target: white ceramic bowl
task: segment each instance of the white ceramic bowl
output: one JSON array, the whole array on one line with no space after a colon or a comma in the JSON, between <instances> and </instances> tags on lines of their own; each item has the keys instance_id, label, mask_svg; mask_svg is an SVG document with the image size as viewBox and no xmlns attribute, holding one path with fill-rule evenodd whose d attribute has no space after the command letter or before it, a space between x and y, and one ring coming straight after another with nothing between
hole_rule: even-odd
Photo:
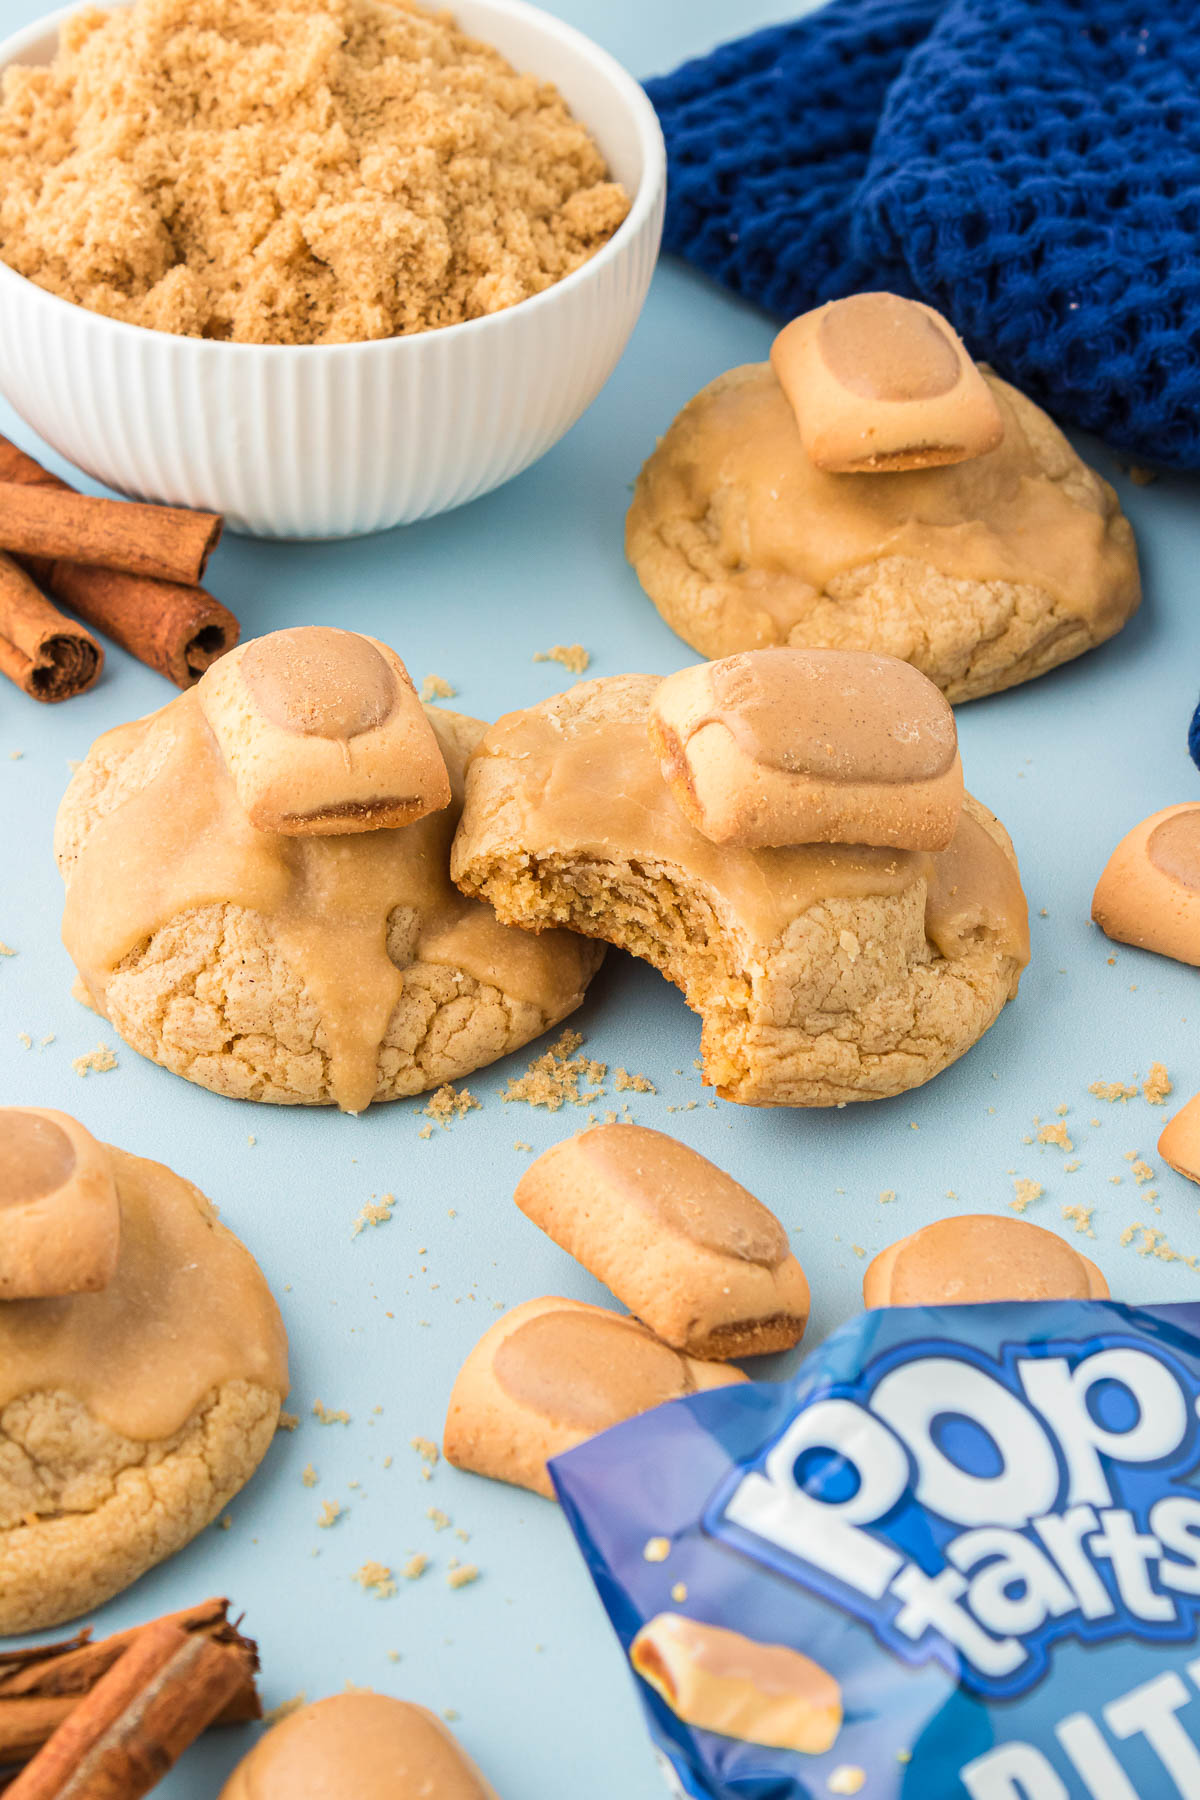
<instances>
[{"instance_id":1,"label":"white ceramic bowl","mask_svg":"<svg viewBox=\"0 0 1200 1800\"><path fill-rule=\"evenodd\" d=\"M445 511L500 485L546 453L594 399L619 359L642 307L659 248L665 193L665 153L657 119L641 87L610 56L577 31L521 0L450 0L461 26L497 47L517 69L554 81L633 198L631 211L611 240L584 266L541 294L493 316L409 337L337 346L261 346L202 341L129 326L51 296L0 262L0 390L29 425L72 463L125 494L224 513L231 529L264 537L333 538L375 531ZM0 43L0 65L50 61L67 8Z\"/></svg>"}]
</instances>

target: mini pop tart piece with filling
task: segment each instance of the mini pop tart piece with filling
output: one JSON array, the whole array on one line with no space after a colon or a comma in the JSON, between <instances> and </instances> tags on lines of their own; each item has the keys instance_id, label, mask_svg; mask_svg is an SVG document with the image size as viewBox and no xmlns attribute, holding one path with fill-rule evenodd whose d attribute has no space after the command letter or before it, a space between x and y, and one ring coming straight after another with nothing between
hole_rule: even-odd
<instances>
[{"instance_id":1,"label":"mini pop tart piece with filling","mask_svg":"<svg viewBox=\"0 0 1200 1800\"><path fill-rule=\"evenodd\" d=\"M964 1215L934 1222L878 1254L866 1270L863 1286L865 1307L954 1305L1006 1301L1043 1301L1057 1299L1100 1299L1110 1297L1106 1280L1096 1265L1055 1234L1020 1218L989 1215Z\"/></svg>"},{"instance_id":2,"label":"mini pop tart piece with filling","mask_svg":"<svg viewBox=\"0 0 1200 1800\"><path fill-rule=\"evenodd\" d=\"M538 1226L601 1281L664 1343L704 1361L768 1353L792 1347L803 1337L809 1311L809 1286L778 1219L740 1184L695 1151L663 1133L635 1125L601 1125L552 1146L527 1169L515 1192L516 1205Z\"/></svg>"},{"instance_id":3,"label":"mini pop tart piece with filling","mask_svg":"<svg viewBox=\"0 0 1200 1800\"><path fill-rule=\"evenodd\" d=\"M120 1247L120 1207L109 1151L71 1117L51 1109L0 1108L0 1301L57 1297L104 1290L116 1271Z\"/></svg>"},{"instance_id":4,"label":"mini pop tart piece with filling","mask_svg":"<svg viewBox=\"0 0 1200 1800\"><path fill-rule=\"evenodd\" d=\"M794 413L805 451L815 466L828 472L873 473L962 463L997 448L1005 429L997 403L955 331L941 315L923 304L883 292L856 295L829 303L792 321L775 337L770 363Z\"/></svg>"},{"instance_id":5,"label":"mini pop tart piece with filling","mask_svg":"<svg viewBox=\"0 0 1200 1800\"><path fill-rule=\"evenodd\" d=\"M1098 882L1092 901L1092 917L1108 937L1193 965L1200 965L1200 804L1180 804L1155 813L1135 827L1116 847Z\"/></svg>"},{"instance_id":6,"label":"mini pop tart piece with filling","mask_svg":"<svg viewBox=\"0 0 1200 1800\"><path fill-rule=\"evenodd\" d=\"M633 1668L685 1723L743 1741L815 1756L830 1750L841 1728L843 1714L841 1690L835 1678L812 1659L786 1646L759 1642L738 1632L670 1612L652 1618L637 1634L629 1652Z\"/></svg>"},{"instance_id":7,"label":"mini pop tart piece with filling","mask_svg":"<svg viewBox=\"0 0 1200 1800\"><path fill-rule=\"evenodd\" d=\"M945 849L954 836L963 803L963 778L953 712L940 691L914 667L897 659L867 652L782 648L747 652L682 670L660 683L651 704L648 729L666 784L687 820L715 844L752 848L838 843L932 851Z\"/></svg>"},{"instance_id":8,"label":"mini pop tart piece with filling","mask_svg":"<svg viewBox=\"0 0 1200 1800\"><path fill-rule=\"evenodd\" d=\"M403 662L388 646L364 635L327 627L299 627L256 639L227 654L211 667L197 687L201 705L231 775L240 804L255 828L285 835L326 835L404 826L445 807L451 801L449 778L437 740Z\"/></svg>"},{"instance_id":9,"label":"mini pop tart piece with filling","mask_svg":"<svg viewBox=\"0 0 1200 1800\"><path fill-rule=\"evenodd\" d=\"M444 1455L455 1466L555 1497L546 1461L615 1424L682 1395L747 1380L740 1370L691 1358L663 1344L635 1320L565 1298L546 1297L516 1306L488 1331L463 1364L451 1396L443 1439Z\"/></svg>"}]
</instances>

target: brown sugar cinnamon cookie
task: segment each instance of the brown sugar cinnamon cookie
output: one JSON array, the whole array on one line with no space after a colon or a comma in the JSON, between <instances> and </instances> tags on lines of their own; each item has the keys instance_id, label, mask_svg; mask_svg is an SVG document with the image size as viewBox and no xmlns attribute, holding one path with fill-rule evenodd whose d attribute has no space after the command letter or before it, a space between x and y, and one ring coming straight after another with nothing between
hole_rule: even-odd
<instances>
[{"instance_id":1,"label":"brown sugar cinnamon cookie","mask_svg":"<svg viewBox=\"0 0 1200 1800\"><path fill-rule=\"evenodd\" d=\"M686 817L663 773L648 728L663 683L652 675L630 675L579 684L561 696L496 723L473 757L451 871L465 892L488 899L505 922L535 931L559 925L606 940L648 960L676 984L702 1020L703 1078L725 1098L760 1105L827 1105L900 1093L931 1078L975 1043L1013 996L1029 954L1026 906L1013 850L1003 827L973 797L965 797L949 845L939 851L820 841L753 849L714 841ZM734 791L720 801L725 817L754 806L756 771L752 759L725 769ZM863 722L847 716L838 756L851 756ZM898 819L907 805L898 782L889 804ZM886 723L890 700L879 690Z\"/></svg>"},{"instance_id":2,"label":"brown sugar cinnamon cookie","mask_svg":"<svg viewBox=\"0 0 1200 1800\"><path fill-rule=\"evenodd\" d=\"M443 1453L453 1465L554 1498L547 1461L620 1422L685 1394L747 1380L742 1372L725 1364L699 1361L662 1343L635 1320L569 1299L550 1297L527 1302L508 1311L482 1338L463 1365L452 1392L443 1437Z\"/></svg>"},{"instance_id":3,"label":"brown sugar cinnamon cookie","mask_svg":"<svg viewBox=\"0 0 1200 1800\"><path fill-rule=\"evenodd\" d=\"M1092 917L1108 937L1193 965L1200 965L1200 804L1190 803L1166 808L1141 822L1117 845L1097 884L1092 903Z\"/></svg>"},{"instance_id":4,"label":"brown sugar cinnamon cookie","mask_svg":"<svg viewBox=\"0 0 1200 1800\"><path fill-rule=\"evenodd\" d=\"M647 594L674 631L708 658L775 645L873 650L914 663L956 703L1032 679L1113 636L1138 607L1141 586L1132 531L1109 484L1083 463L1045 412L989 371L975 367L946 321L927 307L884 293L838 300L789 324L776 340L770 362L735 368L710 383L677 416L640 472L626 526L626 551Z\"/></svg>"},{"instance_id":5,"label":"brown sugar cinnamon cookie","mask_svg":"<svg viewBox=\"0 0 1200 1800\"><path fill-rule=\"evenodd\" d=\"M420 707L395 652L355 633L305 627L253 641L215 664L198 686L156 713L108 733L95 743L68 788L57 822L56 851L67 888L63 936L91 1001L133 1048L178 1074L224 1095L280 1103L335 1103L348 1111L455 1080L529 1042L579 1006L600 954L579 938L555 931L538 940L502 926L489 907L464 899L448 879L449 848L461 807L465 763L486 727L461 715Z\"/></svg>"},{"instance_id":6,"label":"brown sugar cinnamon cookie","mask_svg":"<svg viewBox=\"0 0 1200 1800\"><path fill-rule=\"evenodd\" d=\"M390 1800L496 1800L495 1792L443 1724L425 1708L371 1691L341 1693L299 1709L273 1727L238 1765L221 1791L220 1800Z\"/></svg>"},{"instance_id":7,"label":"brown sugar cinnamon cookie","mask_svg":"<svg viewBox=\"0 0 1200 1800\"><path fill-rule=\"evenodd\" d=\"M71 1618L104 1602L195 1537L251 1477L270 1445L287 1388L287 1344L278 1311L258 1266L194 1186L162 1165L98 1143L72 1119L43 1109L0 1108L0 1166L8 1180L0 1192L0 1635L37 1630ZM31 1250L31 1221L42 1242Z\"/></svg>"},{"instance_id":8,"label":"brown sugar cinnamon cookie","mask_svg":"<svg viewBox=\"0 0 1200 1800\"><path fill-rule=\"evenodd\" d=\"M1110 1290L1099 1268L1057 1235L1020 1218L991 1215L963 1215L934 1222L875 1256L864 1276L864 1302L867 1307L951 1305L999 1301L1107 1298Z\"/></svg>"},{"instance_id":9,"label":"brown sugar cinnamon cookie","mask_svg":"<svg viewBox=\"0 0 1200 1800\"><path fill-rule=\"evenodd\" d=\"M803 1336L811 1303L807 1281L778 1219L748 1191L703 1156L668 1135L635 1124L602 1124L550 1147L528 1167L513 1196L520 1210L609 1288L661 1341L703 1361L770 1353L793 1347Z\"/></svg>"}]
</instances>

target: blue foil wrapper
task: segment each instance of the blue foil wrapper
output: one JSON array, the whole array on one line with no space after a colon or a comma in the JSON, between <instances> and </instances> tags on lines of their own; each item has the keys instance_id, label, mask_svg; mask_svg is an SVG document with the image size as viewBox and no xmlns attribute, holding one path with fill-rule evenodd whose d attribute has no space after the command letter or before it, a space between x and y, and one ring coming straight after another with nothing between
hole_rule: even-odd
<instances>
[{"instance_id":1,"label":"blue foil wrapper","mask_svg":"<svg viewBox=\"0 0 1200 1800\"><path fill-rule=\"evenodd\" d=\"M649 1673L634 1675L671 1786L694 1800L824 1800L833 1793L893 1800L1200 1800L1200 1305L1134 1308L1108 1301L872 1310L832 1335L788 1382L739 1385L686 1397L612 1429L551 1463L558 1493L626 1657ZM836 1694L839 1716L806 1721L806 1696ZM679 1635L678 1667L644 1655L665 1633ZM755 1739L795 1736L820 1740L807 1750ZM792 1728L779 1731L780 1680L796 1687L781 1697ZM763 1654L771 1645L801 1654L807 1664Z\"/></svg>"}]
</instances>

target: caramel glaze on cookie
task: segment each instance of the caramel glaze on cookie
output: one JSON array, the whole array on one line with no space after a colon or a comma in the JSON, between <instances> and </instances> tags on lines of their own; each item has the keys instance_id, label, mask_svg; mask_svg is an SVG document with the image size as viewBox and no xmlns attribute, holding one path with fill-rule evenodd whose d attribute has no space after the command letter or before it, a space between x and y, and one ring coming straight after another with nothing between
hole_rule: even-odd
<instances>
[{"instance_id":1,"label":"caramel glaze on cookie","mask_svg":"<svg viewBox=\"0 0 1200 1800\"><path fill-rule=\"evenodd\" d=\"M464 816L454 845L452 874L464 891L488 898L504 921L534 930L560 924L621 946L651 962L680 987L702 1020L704 1076L724 1097L750 1104L825 1105L898 1093L930 1078L978 1039L1013 995L1029 954L1027 911L1012 847L998 822L968 795L950 846L938 853L835 843L749 850L713 843L683 816L664 781L646 729L659 678L631 675L580 684L555 699L503 719L487 734L470 767Z\"/></svg>"},{"instance_id":2,"label":"caramel glaze on cookie","mask_svg":"<svg viewBox=\"0 0 1200 1800\"><path fill-rule=\"evenodd\" d=\"M43 1628L98 1605L194 1537L249 1478L270 1445L287 1385L287 1343L277 1307L251 1254L219 1221L202 1194L170 1169L111 1147L96 1145L119 1198L119 1258L97 1289L0 1300L0 1634ZM67 1228L73 1196L62 1193ZM51 1235L57 1227L48 1209L43 1228Z\"/></svg>"},{"instance_id":3,"label":"caramel glaze on cookie","mask_svg":"<svg viewBox=\"0 0 1200 1800\"><path fill-rule=\"evenodd\" d=\"M996 447L949 466L850 474L819 467L805 449L795 413L770 363L737 367L714 380L681 410L640 472L626 523L626 551L645 590L672 629L707 658L779 645L871 650L913 662L956 703L1029 680L1113 636L1138 607L1140 584L1133 535L1111 487L1082 462L1047 414L986 370L979 377L1004 428Z\"/></svg>"},{"instance_id":4,"label":"caramel glaze on cookie","mask_svg":"<svg viewBox=\"0 0 1200 1800\"><path fill-rule=\"evenodd\" d=\"M202 684L157 713L111 731L93 747L60 808L56 845L67 888L62 936L92 1002L139 1051L218 1092L285 1103L335 1103L347 1111L460 1076L525 1043L576 1008L599 959L580 939L553 932L539 939L503 928L490 908L462 898L449 883L448 863L468 751L484 727L453 713L421 720L435 744L451 803L407 825L338 835L284 835L254 828L204 711Z\"/></svg>"}]
</instances>

